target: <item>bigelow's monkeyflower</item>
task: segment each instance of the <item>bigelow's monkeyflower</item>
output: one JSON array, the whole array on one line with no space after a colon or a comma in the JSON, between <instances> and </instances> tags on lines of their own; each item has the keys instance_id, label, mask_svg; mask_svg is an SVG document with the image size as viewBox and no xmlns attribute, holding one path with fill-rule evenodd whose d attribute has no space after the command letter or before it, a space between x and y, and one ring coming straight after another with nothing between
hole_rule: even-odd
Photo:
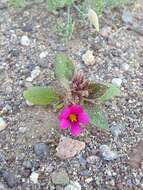
<instances>
[{"instance_id":1,"label":"bigelow's monkeyflower","mask_svg":"<svg viewBox=\"0 0 143 190\"><path fill-rule=\"evenodd\" d=\"M69 128L71 132L72 135L74 136L78 136L83 132L84 128L81 127L81 125L83 126L87 126L90 122L90 118L88 114L86 113L81 105L72 105L70 106L69 106L65 108L64 109L61 113L59 117L60 123L60 129L65 129Z\"/></svg>"}]
</instances>

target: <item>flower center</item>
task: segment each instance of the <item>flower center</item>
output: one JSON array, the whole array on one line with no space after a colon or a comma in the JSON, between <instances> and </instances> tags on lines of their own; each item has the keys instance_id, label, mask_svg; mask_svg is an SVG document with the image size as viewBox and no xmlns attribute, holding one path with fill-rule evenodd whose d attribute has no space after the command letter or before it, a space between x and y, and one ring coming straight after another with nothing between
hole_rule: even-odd
<instances>
[{"instance_id":1,"label":"flower center","mask_svg":"<svg viewBox=\"0 0 143 190\"><path fill-rule=\"evenodd\" d=\"M77 116L74 114L70 114L69 117L70 121L73 122L77 122Z\"/></svg>"}]
</instances>

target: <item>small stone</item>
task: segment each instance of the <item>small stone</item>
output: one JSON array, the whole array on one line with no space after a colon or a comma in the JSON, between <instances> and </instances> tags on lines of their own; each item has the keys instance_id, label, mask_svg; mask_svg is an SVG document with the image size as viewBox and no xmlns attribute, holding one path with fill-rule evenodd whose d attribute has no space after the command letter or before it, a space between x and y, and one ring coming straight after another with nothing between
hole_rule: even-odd
<instances>
[{"instance_id":1,"label":"small stone","mask_svg":"<svg viewBox=\"0 0 143 190\"><path fill-rule=\"evenodd\" d=\"M41 72L39 67L38 66L31 72L31 76L26 79L26 81L31 82L40 75Z\"/></svg>"},{"instance_id":2,"label":"small stone","mask_svg":"<svg viewBox=\"0 0 143 190\"><path fill-rule=\"evenodd\" d=\"M0 164L5 162L5 157L3 153L1 151L0 153Z\"/></svg>"},{"instance_id":3,"label":"small stone","mask_svg":"<svg viewBox=\"0 0 143 190\"><path fill-rule=\"evenodd\" d=\"M117 85L119 87L120 87L122 83L122 79L118 78L113 78L112 80L112 84Z\"/></svg>"},{"instance_id":4,"label":"small stone","mask_svg":"<svg viewBox=\"0 0 143 190\"><path fill-rule=\"evenodd\" d=\"M45 52L41 52L39 55L40 58L42 59L47 57L48 53L48 51L43 51Z\"/></svg>"},{"instance_id":5,"label":"small stone","mask_svg":"<svg viewBox=\"0 0 143 190\"><path fill-rule=\"evenodd\" d=\"M98 161L97 156L91 155L93 156L90 156L87 158L87 162L91 164L96 164L97 161L97 159Z\"/></svg>"},{"instance_id":6,"label":"small stone","mask_svg":"<svg viewBox=\"0 0 143 190\"><path fill-rule=\"evenodd\" d=\"M71 181L70 184L65 187L64 190L81 190L81 185L76 181Z\"/></svg>"},{"instance_id":7,"label":"small stone","mask_svg":"<svg viewBox=\"0 0 143 190\"><path fill-rule=\"evenodd\" d=\"M65 46L63 44L59 44L57 45L55 50L61 52L65 52L66 50Z\"/></svg>"},{"instance_id":8,"label":"small stone","mask_svg":"<svg viewBox=\"0 0 143 190\"><path fill-rule=\"evenodd\" d=\"M6 123L2 117L0 117L0 131L3 131L7 126L7 124Z\"/></svg>"},{"instance_id":9,"label":"small stone","mask_svg":"<svg viewBox=\"0 0 143 190\"><path fill-rule=\"evenodd\" d=\"M64 170L66 169L61 169L57 171L54 171L51 176L52 180L52 182L56 185L67 185L69 182L69 177L66 171Z\"/></svg>"},{"instance_id":10,"label":"small stone","mask_svg":"<svg viewBox=\"0 0 143 190\"><path fill-rule=\"evenodd\" d=\"M113 136L117 137L121 135L122 135L125 130L125 127L123 125L119 124L113 124L110 129Z\"/></svg>"},{"instance_id":11,"label":"small stone","mask_svg":"<svg viewBox=\"0 0 143 190\"><path fill-rule=\"evenodd\" d=\"M100 33L102 37L107 38L108 38L111 33L111 27L107 26L105 26L101 29Z\"/></svg>"},{"instance_id":12,"label":"small stone","mask_svg":"<svg viewBox=\"0 0 143 190\"><path fill-rule=\"evenodd\" d=\"M73 157L77 154L81 152L81 151L85 149L85 143L77 140L75 140L68 138L64 138L59 144L57 148L56 149L57 152L56 155L58 157L61 159L68 159Z\"/></svg>"},{"instance_id":13,"label":"small stone","mask_svg":"<svg viewBox=\"0 0 143 190\"><path fill-rule=\"evenodd\" d=\"M35 172L32 172L30 176L30 180L35 184L39 183L38 182L38 180L39 174Z\"/></svg>"},{"instance_id":14,"label":"small stone","mask_svg":"<svg viewBox=\"0 0 143 190\"><path fill-rule=\"evenodd\" d=\"M28 161L24 161L23 164L24 168L28 169L32 169L33 166L31 161L27 160Z\"/></svg>"},{"instance_id":15,"label":"small stone","mask_svg":"<svg viewBox=\"0 0 143 190\"><path fill-rule=\"evenodd\" d=\"M31 78L34 79L39 76L40 72L41 72L39 67L36 67L31 73Z\"/></svg>"},{"instance_id":16,"label":"small stone","mask_svg":"<svg viewBox=\"0 0 143 190\"><path fill-rule=\"evenodd\" d=\"M4 180L10 188L12 188L16 186L17 184L15 176L13 172L11 172L5 171L3 174L3 178Z\"/></svg>"},{"instance_id":17,"label":"small stone","mask_svg":"<svg viewBox=\"0 0 143 190\"><path fill-rule=\"evenodd\" d=\"M131 12L128 10L124 10L122 14L122 21L126 24L132 24L133 22L133 18Z\"/></svg>"},{"instance_id":18,"label":"small stone","mask_svg":"<svg viewBox=\"0 0 143 190\"><path fill-rule=\"evenodd\" d=\"M91 177L89 178L88 178L84 181L87 183L91 183L93 180L93 178Z\"/></svg>"},{"instance_id":19,"label":"small stone","mask_svg":"<svg viewBox=\"0 0 143 190\"><path fill-rule=\"evenodd\" d=\"M29 169L25 168L22 172L22 177L27 178L31 175L31 169Z\"/></svg>"},{"instance_id":20,"label":"small stone","mask_svg":"<svg viewBox=\"0 0 143 190\"><path fill-rule=\"evenodd\" d=\"M4 185L4 183L3 185L0 181L0 190L8 190Z\"/></svg>"},{"instance_id":21,"label":"small stone","mask_svg":"<svg viewBox=\"0 0 143 190\"><path fill-rule=\"evenodd\" d=\"M83 54L82 59L84 63L88 66L90 65L94 65L95 63L95 58L93 54L93 51L91 50L87 50L85 54Z\"/></svg>"},{"instance_id":22,"label":"small stone","mask_svg":"<svg viewBox=\"0 0 143 190\"><path fill-rule=\"evenodd\" d=\"M33 27L32 23L27 23L23 26L22 27L22 31L25 32L32 32L33 31Z\"/></svg>"},{"instance_id":23,"label":"small stone","mask_svg":"<svg viewBox=\"0 0 143 190\"><path fill-rule=\"evenodd\" d=\"M79 158L79 161L82 167L86 167L87 162L81 155Z\"/></svg>"},{"instance_id":24,"label":"small stone","mask_svg":"<svg viewBox=\"0 0 143 190\"><path fill-rule=\"evenodd\" d=\"M4 9L8 7L8 0L0 0L0 9Z\"/></svg>"},{"instance_id":25,"label":"small stone","mask_svg":"<svg viewBox=\"0 0 143 190\"><path fill-rule=\"evenodd\" d=\"M49 148L47 144L42 143L38 143L34 145L34 151L36 155L39 159L46 159L48 155L49 151Z\"/></svg>"},{"instance_id":26,"label":"small stone","mask_svg":"<svg viewBox=\"0 0 143 190\"><path fill-rule=\"evenodd\" d=\"M117 159L119 157L117 153L110 150L110 149L107 145L103 144L104 145L101 145L99 149L102 156L104 160L111 161Z\"/></svg>"},{"instance_id":27,"label":"small stone","mask_svg":"<svg viewBox=\"0 0 143 190\"><path fill-rule=\"evenodd\" d=\"M122 65L123 70L128 71L130 66L128 65L130 64L124 63Z\"/></svg>"},{"instance_id":28,"label":"small stone","mask_svg":"<svg viewBox=\"0 0 143 190\"><path fill-rule=\"evenodd\" d=\"M25 46L29 46L30 45L30 41L29 37L24 35L25 36L22 36L20 41L21 45Z\"/></svg>"}]
</instances>

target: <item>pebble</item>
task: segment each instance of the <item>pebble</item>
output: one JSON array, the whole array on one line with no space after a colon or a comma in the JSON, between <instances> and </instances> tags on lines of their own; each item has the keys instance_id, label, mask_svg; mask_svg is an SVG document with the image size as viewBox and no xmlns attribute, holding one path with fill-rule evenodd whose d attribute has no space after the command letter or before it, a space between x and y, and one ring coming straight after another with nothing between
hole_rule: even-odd
<instances>
[{"instance_id":1,"label":"pebble","mask_svg":"<svg viewBox=\"0 0 143 190\"><path fill-rule=\"evenodd\" d=\"M4 185L4 183L3 185L0 181L0 190L8 190Z\"/></svg>"},{"instance_id":2,"label":"pebble","mask_svg":"<svg viewBox=\"0 0 143 190\"><path fill-rule=\"evenodd\" d=\"M26 79L26 81L31 82L40 75L41 71L40 72L40 67L36 66L38 67L34 67L36 68L31 72L31 76Z\"/></svg>"},{"instance_id":3,"label":"pebble","mask_svg":"<svg viewBox=\"0 0 143 190\"><path fill-rule=\"evenodd\" d=\"M0 153L0 164L5 162L5 157L3 153L1 151Z\"/></svg>"},{"instance_id":4,"label":"pebble","mask_svg":"<svg viewBox=\"0 0 143 190\"><path fill-rule=\"evenodd\" d=\"M23 32L32 32L33 31L33 27L32 23L27 23L23 26L21 27L23 28L21 28Z\"/></svg>"},{"instance_id":5,"label":"pebble","mask_svg":"<svg viewBox=\"0 0 143 190\"><path fill-rule=\"evenodd\" d=\"M51 174L52 182L56 185L67 185L69 182L69 177L65 169L60 169L56 171L55 171Z\"/></svg>"},{"instance_id":6,"label":"pebble","mask_svg":"<svg viewBox=\"0 0 143 190\"><path fill-rule=\"evenodd\" d=\"M65 187L64 190L81 190L81 185L76 181L71 181L70 184Z\"/></svg>"},{"instance_id":7,"label":"pebble","mask_svg":"<svg viewBox=\"0 0 143 190\"><path fill-rule=\"evenodd\" d=\"M126 24L132 24L133 22L133 18L131 12L128 10L124 10L122 14L122 21Z\"/></svg>"},{"instance_id":8,"label":"pebble","mask_svg":"<svg viewBox=\"0 0 143 190\"><path fill-rule=\"evenodd\" d=\"M118 78L113 78L112 80L112 84L117 85L119 87L120 87L122 83L122 79Z\"/></svg>"},{"instance_id":9,"label":"pebble","mask_svg":"<svg viewBox=\"0 0 143 190\"><path fill-rule=\"evenodd\" d=\"M24 168L28 169L32 169L33 166L31 161L27 160L28 161L24 161L23 164Z\"/></svg>"},{"instance_id":10,"label":"pebble","mask_svg":"<svg viewBox=\"0 0 143 190\"><path fill-rule=\"evenodd\" d=\"M3 173L3 178L4 180L10 188L12 188L16 186L17 184L17 182L14 174L15 173L6 171L4 172Z\"/></svg>"},{"instance_id":11,"label":"pebble","mask_svg":"<svg viewBox=\"0 0 143 190\"><path fill-rule=\"evenodd\" d=\"M100 146L99 149L100 152L104 160L111 161L117 159L119 157L117 153L110 150L110 148L105 144L104 144Z\"/></svg>"},{"instance_id":12,"label":"pebble","mask_svg":"<svg viewBox=\"0 0 143 190\"><path fill-rule=\"evenodd\" d=\"M111 33L112 30L111 27L107 26L105 26L101 29L100 34L101 36L105 38L108 38Z\"/></svg>"},{"instance_id":13,"label":"pebble","mask_svg":"<svg viewBox=\"0 0 143 190\"><path fill-rule=\"evenodd\" d=\"M7 124L1 116L0 118L0 132L4 130L7 126Z\"/></svg>"},{"instance_id":14,"label":"pebble","mask_svg":"<svg viewBox=\"0 0 143 190\"><path fill-rule=\"evenodd\" d=\"M85 54L82 55L82 59L85 64L85 65L89 66L90 65L94 65L95 63L95 56L93 54L93 50L87 50Z\"/></svg>"},{"instance_id":15,"label":"pebble","mask_svg":"<svg viewBox=\"0 0 143 190\"><path fill-rule=\"evenodd\" d=\"M30 45L30 41L29 37L24 35L23 37L22 35L20 42L22 46L29 46Z\"/></svg>"},{"instance_id":16,"label":"pebble","mask_svg":"<svg viewBox=\"0 0 143 190\"><path fill-rule=\"evenodd\" d=\"M121 135L122 135L125 130L125 127L123 125L119 124L113 124L110 129L113 136L117 137Z\"/></svg>"},{"instance_id":17,"label":"pebble","mask_svg":"<svg viewBox=\"0 0 143 190\"><path fill-rule=\"evenodd\" d=\"M4 9L8 7L8 0L0 0L0 9Z\"/></svg>"},{"instance_id":18,"label":"pebble","mask_svg":"<svg viewBox=\"0 0 143 190\"><path fill-rule=\"evenodd\" d=\"M48 51L43 51L45 52L41 52L39 55L40 58L42 59L47 57L48 53Z\"/></svg>"},{"instance_id":19,"label":"pebble","mask_svg":"<svg viewBox=\"0 0 143 190\"><path fill-rule=\"evenodd\" d=\"M124 63L122 65L123 70L128 71L130 66L128 65L130 64Z\"/></svg>"},{"instance_id":20,"label":"pebble","mask_svg":"<svg viewBox=\"0 0 143 190\"><path fill-rule=\"evenodd\" d=\"M74 140L70 138L65 138L61 141L60 142L57 148L56 149L57 152L56 155L58 157L61 159L66 159L74 157L75 155L79 153L83 150L85 149L85 142L77 141L79 140Z\"/></svg>"},{"instance_id":21,"label":"pebble","mask_svg":"<svg viewBox=\"0 0 143 190\"><path fill-rule=\"evenodd\" d=\"M35 184L39 183L38 182L38 180L39 174L35 172L32 172L30 176L30 180Z\"/></svg>"},{"instance_id":22,"label":"pebble","mask_svg":"<svg viewBox=\"0 0 143 190\"><path fill-rule=\"evenodd\" d=\"M46 159L48 155L49 151L49 148L47 144L42 143L38 143L34 145L34 151L36 155L39 159Z\"/></svg>"}]
</instances>

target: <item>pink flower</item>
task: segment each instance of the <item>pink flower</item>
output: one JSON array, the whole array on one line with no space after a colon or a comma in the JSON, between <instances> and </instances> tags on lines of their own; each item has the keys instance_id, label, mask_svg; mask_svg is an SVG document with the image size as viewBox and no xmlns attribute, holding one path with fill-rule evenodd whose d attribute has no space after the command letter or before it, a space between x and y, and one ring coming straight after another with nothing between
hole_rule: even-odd
<instances>
[{"instance_id":1,"label":"pink flower","mask_svg":"<svg viewBox=\"0 0 143 190\"><path fill-rule=\"evenodd\" d=\"M60 123L60 129L65 129L70 128L71 134L74 136L79 136L80 134L83 130L84 129L80 127L81 124L84 125L84 126L89 124L90 120L89 116L88 115L84 110L82 106L78 105L71 105L73 106L66 107L62 112L59 117Z\"/></svg>"}]
</instances>

